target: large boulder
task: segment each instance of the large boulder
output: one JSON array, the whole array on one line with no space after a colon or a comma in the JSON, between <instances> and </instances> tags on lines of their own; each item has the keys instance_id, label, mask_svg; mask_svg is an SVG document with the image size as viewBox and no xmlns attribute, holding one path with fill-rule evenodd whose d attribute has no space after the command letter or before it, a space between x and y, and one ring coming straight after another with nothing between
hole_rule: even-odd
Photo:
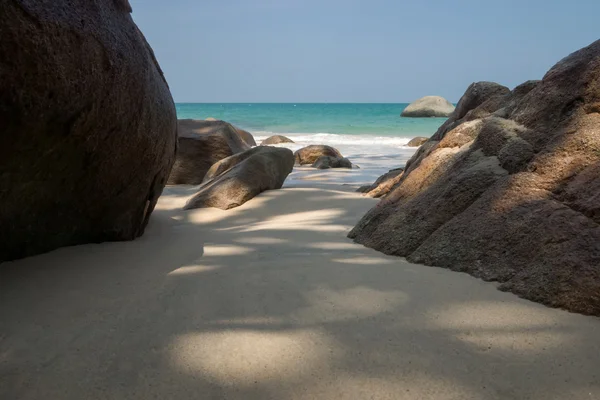
<instances>
[{"instance_id":1,"label":"large boulder","mask_svg":"<svg viewBox=\"0 0 600 400\"><path fill-rule=\"evenodd\" d=\"M479 118L490 114L498 109L502 107L502 103L496 103L496 99L505 99L511 92L509 88L494 82L481 81L473 83L469 86L459 101L454 111L430 139L435 140L441 140L445 133L459 125L460 123ZM480 115L478 117L474 115L467 117L467 114L481 106L483 110L479 112L472 112Z\"/></svg>"},{"instance_id":2,"label":"large boulder","mask_svg":"<svg viewBox=\"0 0 600 400\"><path fill-rule=\"evenodd\" d=\"M481 119L492 116L498 116L506 118L529 92L538 85L540 81L528 81L511 90L506 87L493 82L482 81L471 84L459 101L455 111L440 127L432 137L426 142L421 147L406 164L407 173L418 166L424 157L428 156L434 150L440 147L455 147L469 142L477 136L481 127ZM405 174L401 180L409 175Z\"/></svg>"},{"instance_id":3,"label":"large boulder","mask_svg":"<svg viewBox=\"0 0 600 400\"><path fill-rule=\"evenodd\" d=\"M261 142L261 145L270 145L284 143L295 143L293 140L285 136L281 135L274 135L269 137Z\"/></svg>"},{"instance_id":4,"label":"large boulder","mask_svg":"<svg viewBox=\"0 0 600 400\"><path fill-rule=\"evenodd\" d=\"M132 19L128 2L109 0L71 1L64 0L44 1L1 1L0 10L0 220L0 262L45 252L63 246L95 242L131 240L142 234L165 184L175 157L176 145L176 112L166 81L150 47Z\"/></svg>"},{"instance_id":5,"label":"large boulder","mask_svg":"<svg viewBox=\"0 0 600 400\"><path fill-rule=\"evenodd\" d=\"M401 116L406 117L420 118L427 117L448 117L453 112L455 108L453 104L444 98L439 96L425 96L411 103L402 111Z\"/></svg>"},{"instance_id":6,"label":"large boulder","mask_svg":"<svg viewBox=\"0 0 600 400\"><path fill-rule=\"evenodd\" d=\"M317 159L312 165L313 168L320 169L343 168L352 169L353 166L349 159L345 158L334 157L328 156L322 156Z\"/></svg>"},{"instance_id":7,"label":"large boulder","mask_svg":"<svg viewBox=\"0 0 600 400\"><path fill-rule=\"evenodd\" d=\"M314 164L320 157L327 156L335 158L343 158L342 154L336 149L330 146L324 145L312 145L301 148L294 153L295 160L298 165Z\"/></svg>"},{"instance_id":8,"label":"large boulder","mask_svg":"<svg viewBox=\"0 0 600 400\"><path fill-rule=\"evenodd\" d=\"M498 108L490 115L468 121L463 119L490 99L480 102L470 110L461 108L463 122L448 130L436 140L427 142L396 188L363 218L349 235L357 241L386 253L406 257L409 261L444 267L469 273L487 280L500 281L500 290L508 290L531 300L585 314L600 315L600 151L600 40L562 60L538 82L528 82L509 93L499 90L503 99L487 110Z\"/></svg>"},{"instance_id":9,"label":"large boulder","mask_svg":"<svg viewBox=\"0 0 600 400\"><path fill-rule=\"evenodd\" d=\"M196 194L186 204L185 209L212 207L220 208L225 210L240 206L246 202L264 191L281 188L286 178L293 169L294 163L294 156L290 149L264 146L259 146L220 161L212 167L208 174L207 179Z\"/></svg>"},{"instance_id":10,"label":"large boulder","mask_svg":"<svg viewBox=\"0 0 600 400\"><path fill-rule=\"evenodd\" d=\"M241 138L237 129L227 122L221 121L179 120L178 153L173 168L167 183L171 185L181 184L196 185L202 183L206 173L213 164L227 157L244 151L250 148Z\"/></svg>"}]
</instances>

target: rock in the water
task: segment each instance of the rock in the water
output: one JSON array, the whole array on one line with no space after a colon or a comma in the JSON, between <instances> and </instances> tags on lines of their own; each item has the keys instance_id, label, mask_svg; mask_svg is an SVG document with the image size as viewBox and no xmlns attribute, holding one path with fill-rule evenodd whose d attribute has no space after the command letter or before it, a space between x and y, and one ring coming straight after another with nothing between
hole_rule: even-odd
<instances>
[{"instance_id":1,"label":"rock in the water","mask_svg":"<svg viewBox=\"0 0 600 400\"><path fill-rule=\"evenodd\" d=\"M398 168L389 171L385 174L379 177L373 184L360 187L357 192L365 193L367 196L377 198L384 196L390 192L394 187L398 177L404 172L403 168Z\"/></svg>"},{"instance_id":2,"label":"rock in the water","mask_svg":"<svg viewBox=\"0 0 600 400\"><path fill-rule=\"evenodd\" d=\"M429 140L429 138L425 137L416 137L412 139L407 143L408 148L409 147L419 147Z\"/></svg>"},{"instance_id":3,"label":"rock in the water","mask_svg":"<svg viewBox=\"0 0 600 400\"><path fill-rule=\"evenodd\" d=\"M287 137L280 135L273 135L262 141L261 145L268 145L284 143L294 143L294 141Z\"/></svg>"},{"instance_id":4,"label":"rock in the water","mask_svg":"<svg viewBox=\"0 0 600 400\"><path fill-rule=\"evenodd\" d=\"M298 150L294 153L296 164L303 165L310 164L314 164L320 157L327 156L335 158L343 158L342 154L336 149L330 146L324 145L311 145L302 148Z\"/></svg>"},{"instance_id":5,"label":"rock in the water","mask_svg":"<svg viewBox=\"0 0 600 400\"><path fill-rule=\"evenodd\" d=\"M202 183L206 173L213 164L225 158L249 149L248 145L242 140L237 129L230 124L223 121L213 121L191 120L179 120L178 150L176 160L168 180L168 184L185 184L194 185Z\"/></svg>"},{"instance_id":6,"label":"rock in the water","mask_svg":"<svg viewBox=\"0 0 600 400\"><path fill-rule=\"evenodd\" d=\"M66 1L13 1L2 1L0 10L0 262L45 252L64 246L95 242L131 240L142 234L165 184L175 157L176 143L176 112L166 81L150 47L130 16L131 9L127 0Z\"/></svg>"},{"instance_id":7,"label":"rock in the water","mask_svg":"<svg viewBox=\"0 0 600 400\"><path fill-rule=\"evenodd\" d=\"M322 156L315 161L311 167L319 169L342 168L347 168L351 169L353 166L351 162L346 158L342 158L327 156Z\"/></svg>"},{"instance_id":8,"label":"rock in the water","mask_svg":"<svg viewBox=\"0 0 600 400\"><path fill-rule=\"evenodd\" d=\"M491 107L490 96L473 95L473 86L466 91L464 104L471 98L480 97L469 106L457 106L457 124L421 147L396 188L363 218L350 234L357 241L386 253L406 257L410 261L449 268L501 283L500 289L510 291L531 300L585 314L600 315L600 122L600 40L562 60L538 82L527 82L509 92L492 84L484 85L498 96ZM489 115L469 121L467 115L487 102Z\"/></svg>"},{"instance_id":9,"label":"rock in the water","mask_svg":"<svg viewBox=\"0 0 600 400\"><path fill-rule=\"evenodd\" d=\"M402 117L411 117L415 118L432 117L448 117L455 109L454 105L442 97L438 96L426 96L413 102L406 107L401 114Z\"/></svg>"},{"instance_id":10,"label":"rock in the water","mask_svg":"<svg viewBox=\"0 0 600 400\"><path fill-rule=\"evenodd\" d=\"M238 133L241 138L247 145L252 146L256 146L257 144L252 134L246 131L236 127L236 129Z\"/></svg>"},{"instance_id":11,"label":"rock in the water","mask_svg":"<svg viewBox=\"0 0 600 400\"><path fill-rule=\"evenodd\" d=\"M210 179L206 180L197 193L186 204L185 209L212 207L220 208L225 210L240 206L246 202L264 191L281 188L286 178L293 169L294 163L294 156L290 149L265 146L259 146L220 161L209 172Z\"/></svg>"}]
</instances>

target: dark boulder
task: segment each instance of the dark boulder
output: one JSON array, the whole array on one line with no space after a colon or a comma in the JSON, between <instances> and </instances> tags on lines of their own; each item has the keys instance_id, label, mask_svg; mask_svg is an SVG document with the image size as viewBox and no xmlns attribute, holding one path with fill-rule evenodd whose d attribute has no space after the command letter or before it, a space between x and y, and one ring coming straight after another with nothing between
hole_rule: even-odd
<instances>
[{"instance_id":1,"label":"dark boulder","mask_svg":"<svg viewBox=\"0 0 600 400\"><path fill-rule=\"evenodd\" d=\"M468 113L480 107L482 107L478 113L488 115L502 107L504 97L510 93L510 89L506 87L493 82L482 81L471 84L458 102L455 110L436 132L430 140L441 140L447 132L459 125L460 123L475 119L482 117L473 115L467 117Z\"/></svg>"},{"instance_id":2,"label":"dark boulder","mask_svg":"<svg viewBox=\"0 0 600 400\"><path fill-rule=\"evenodd\" d=\"M249 149L248 145L242 140L236 128L230 124L223 121L179 120L178 150L176 160L168 180L169 185L181 184L196 185L202 183L206 173L213 164L225 158Z\"/></svg>"},{"instance_id":3,"label":"dark boulder","mask_svg":"<svg viewBox=\"0 0 600 400\"><path fill-rule=\"evenodd\" d=\"M294 153L296 164L303 165L310 164L314 164L320 157L327 156L335 158L343 158L342 154L336 149L330 146L324 145L311 145L302 148L298 150Z\"/></svg>"},{"instance_id":4,"label":"dark boulder","mask_svg":"<svg viewBox=\"0 0 600 400\"><path fill-rule=\"evenodd\" d=\"M186 204L185 209L212 207L220 208L225 210L240 206L246 202L264 191L281 188L286 178L293 169L294 159L292 151L288 149L265 146L259 146L220 161L208 173L209 178L205 181L198 191Z\"/></svg>"},{"instance_id":5,"label":"dark boulder","mask_svg":"<svg viewBox=\"0 0 600 400\"><path fill-rule=\"evenodd\" d=\"M317 159L312 165L313 168L321 169L340 168L345 168L352 169L353 165L347 158L342 158L327 156L322 156Z\"/></svg>"},{"instance_id":6,"label":"dark boulder","mask_svg":"<svg viewBox=\"0 0 600 400\"><path fill-rule=\"evenodd\" d=\"M15 259L70 245L108 241L132 240L142 234L169 175L176 151L176 112L166 81L150 47L129 14L131 9L127 0L64 1L37 1L13 0L1 2L0 18L0 261Z\"/></svg>"},{"instance_id":7,"label":"dark boulder","mask_svg":"<svg viewBox=\"0 0 600 400\"><path fill-rule=\"evenodd\" d=\"M249 146L256 146L257 144L252 134L245 130L236 127L238 134L243 141Z\"/></svg>"}]
</instances>

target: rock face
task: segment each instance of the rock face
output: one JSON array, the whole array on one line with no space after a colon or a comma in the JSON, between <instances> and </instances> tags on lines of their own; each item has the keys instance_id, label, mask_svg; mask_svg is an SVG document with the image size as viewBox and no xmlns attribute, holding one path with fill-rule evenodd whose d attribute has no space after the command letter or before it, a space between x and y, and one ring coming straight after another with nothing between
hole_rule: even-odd
<instances>
[{"instance_id":1,"label":"rock face","mask_svg":"<svg viewBox=\"0 0 600 400\"><path fill-rule=\"evenodd\" d=\"M298 165L314 164L320 157L327 156L335 158L343 158L342 154L336 149L330 146L324 145L312 145L301 148L294 153L295 160Z\"/></svg>"},{"instance_id":2,"label":"rock face","mask_svg":"<svg viewBox=\"0 0 600 400\"><path fill-rule=\"evenodd\" d=\"M176 145L176 113L167 83L150 47L130 16L131 8L126 0L42 1L2 0L0 19L0 262L45 252L64 246L95 242L131 240L142 234L166 181L175 157Z\"/></svg>"},{"instance_id":3,"label":"rock face","mask_svg":"<svg viewBox=\"0 0 600 400\"><path fill-rule=\"evenodd\" d=\"M249 146L241 138L237 129L230 124L223 121L179 120L178 152L173 168L168 180L168 184L183 184L196 185L202 183L206 173L213 164L227 157L248 150Z\"/></svg>"},{"instance_id":4,"label":"rock face","mask_svg":"<svg viewBox=\"0 0 600 400\"><path fill-rule=\"evenodd\" d=\"M284 143L295 143L295 142L287 137L280 135L273 135L275 136L271 136L266 139L262 141L261 145L268 145Z\"/></svg>"},{"instance_id":5,"label":"rock face","mask_svg":"<svg viewBox=\"0 0 600 400\"><path fill-rule=\"evenodd\" d=\"M464 122L487 116L500 109L503 105L508 103L507 96L511 96L511 91L506 87L493 82L482 81L471 84L459 101L454 112L450 115L448 119L437 131L432 137L432 140L439 140L447 132Z\"/></svg>"},{"instance_id":6,"label":"rock face","mask_svg":"<svg viewBox=\"0 0 600 400\"><path fill-rule=\"evenodd\" d=\"M415 154L394 190L364 217L349 235L357 241L386 253L406 257L410 261L449 268L489 280L502 282L500 288L541 303L586 314L600 315L600 165L600 40L560 61L539 82L527 82L509 92L494 84L470 86L451 119L456 121L442 129Z\"/></svg>"},{"instance_id":7,"label":"rock face","mask_svg":"<svg viewBox=\"0 0 600 400\"><path fill-rule=\"evenodd\" d=\"M199 189L198 193L191 198L186 205L185 209L212 207L220 208L225 210L240 206L246 202L264 191L281 188L286 178L293 169L294 163L294 156L290 149L264 146L259 146L220 161L212 167L208 174L207 179Z\"/></svg>"},{"instance_id":8,"label":"rock face","mask_svg":"<svg viewBox=\"0 0 600 400\"><path fill-rule=\"evenodd\" d=\"M389 171L385 174L379 177L372 185L368 185L360 187L356 192L365 193L368 197L378 198L382 197L388 194L395 186L399 178L403 172L403 168L398 168Z\"/></svg>"},{"instance_id":9,"label":"rock face","mask_svg":"<svg viewBox=\"0 0 600 400\"><path fill-rule=\"evenodd\" d=\"M429 140L429 138L425 137L416 137L412 139L407 143L408 148L409 147L419 147Z\"/></svg>"},{"instance_id":10,"label":"rock face","mask_svg":"<svg viewBox=\"0 0 600 400\"><path fill-rule=\"evenodd\" d=\"M448 117L455 109L454 105L442 97L438 96L426 96L413 102L406 107L401 114L402 117L411 117L415 118L432 117Z\"/></svg>"},{"instance_id":11,"label":"rock face","mask_svg":"<svg viewBox=\"0 0 600 400\"><path fill-rule=\"evenodd\" d=\"M342 168L347 168L352 169L352 163L346 158L340 158L328 156L322 156L315 161L311 167L319 169Z\"/></svg>"}]
</instances>

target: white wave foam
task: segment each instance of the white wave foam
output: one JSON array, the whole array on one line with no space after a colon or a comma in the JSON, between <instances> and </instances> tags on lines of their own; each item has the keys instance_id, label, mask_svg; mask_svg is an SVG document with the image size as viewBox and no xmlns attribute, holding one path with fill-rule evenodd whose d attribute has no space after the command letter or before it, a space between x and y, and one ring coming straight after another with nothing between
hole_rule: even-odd
<instances>
[{"instance_id":1,"label":"white wave foam","mask_svg":"<svg viewBox=\"0 0 600 400\"><path fill-rule=\"evenodd\" d=\"M375 136L373 135L350 135L326 133L280 133L264 131L255 131L254 135L257 142L261 141L272 135L283 135L293 140L297 143L306 144L351 145L384 146L404 146L412 139L408 137Z\"/></svg>"}]
</instances>

